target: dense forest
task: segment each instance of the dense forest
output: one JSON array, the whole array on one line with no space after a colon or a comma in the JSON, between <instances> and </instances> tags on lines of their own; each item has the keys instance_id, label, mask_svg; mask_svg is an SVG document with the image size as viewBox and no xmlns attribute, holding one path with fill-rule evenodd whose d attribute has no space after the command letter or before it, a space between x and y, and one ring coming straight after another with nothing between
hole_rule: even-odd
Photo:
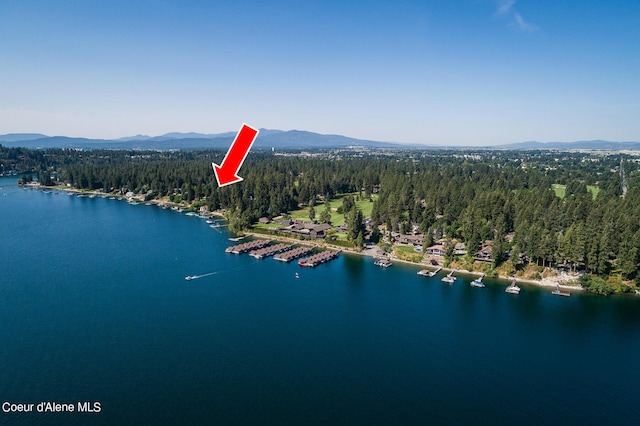
<instances>
[{"instance_id":1,"label":"dense forest","mask_svg":"<svg viewBox=\"0 0 640 426\"><path fill-rule=\"evenodd\" d=\"M170 197L174 201L196 202L208 205L212 210L225 209L231 214L239 227L247 227L263 215L275 215L346 193L357 193L360 198L376 194L371 217L373 224L383 229L408 232L416 223L425 236L425 246L441 237L466 242L467 247L479 247L484 240L493 240L493 259L495 266L507 261L516 267L523 264L562 265L571 269L583 269L602 278L615 275L624 280L640 280L638 269L640 257L640 183L636 158L627 155L540 151L433 150L319 151L313 155L260 153L250 154L241 171L244 182L221 188L217 187L211 164L222 160L223 153L214 151L156 152L49 150L31 150L0 147L0 163L43 182L58 180L78 188L143 194L148 198Z\"/></svg>"}]
</instances>

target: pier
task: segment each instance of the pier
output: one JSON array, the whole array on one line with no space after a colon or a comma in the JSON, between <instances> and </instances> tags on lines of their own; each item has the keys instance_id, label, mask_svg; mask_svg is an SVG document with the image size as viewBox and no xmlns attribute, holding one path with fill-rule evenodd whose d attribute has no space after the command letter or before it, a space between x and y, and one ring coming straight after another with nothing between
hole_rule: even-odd
<instances>
[{"instance_id":1,"label":"pier","mask_svg":"<svg viewBox=\"0 0 640 426\"><path fill-rule=\"evenodd\" d=\"M427 277L432 277L434 276L444 268L440 267L436 269L438 270L432 271L426 269L421 270L416 274Z\"/></svg>"},{"instance_id":2,"label":"pier","mask_svg":"<svg viewBox=\"0 0 640 426\"><path fill-rule=\"evenodd\" d=\"M556 285L556 289L552 291L553 296L554 295L567 297L571 296L571 293L568 291L560 288L559 285Z\"/></svg>"},{"instance_id":3,"label":"pier","mask_svg":"<svg viewBox=\"0 0 640 426\"><path fill-rule=\"evenodd\" d=\"M299 260L298 264L303 267L314 267L318 265L329 261L334 259L338 256L339 252L336 252L328 250L316 254L306 258Z\"/></svg>"},{"instance_id":4,"label":"pier","mask_svg":"<svg viewBox=\"0 0 640 426\"><path fill-rule=\"evenodd\" d=\"M374 262L374 265L379 266L385 268L392 266L392 262L391 262L387 259L379 259Z\"/></svg>"},{"instance_id":5,"label":"pier","mask_svg":"<svg viewBox=\"0 0 640 426\"><path fill-rule=\"evenodd\" d=\"M249 255L257 259L261 259L275 255L275 254L285 252L291 249L293 246L289 244L284 244L280 243L282 244L270 245L263 248L251 251Z\"/></svg>"},{"instance_id":6,"label":"pier","mask_svg":"<svg viewBox=\"0 0 640 426\"><path fill-rule=\"evenodd\" d=\"M294 249L275 255L274 259L279 261L288 262L308 254L312 251L312 248L302 246L304 247L298 247Z\"/></svg>"},{"instance_id":7,"label":"pier","mask_svg":"<svg viewBox=\"0 0 640 426\"><path fill-rule=\"evenodd\" d=\"M268 245L271 242L268 240L255 240L249 242L229 247L225 251L226 253L241 254L246 253L250 251L260 249Z\"/></svg>"},{"instance_id":8,"label":"pier","mask_svg":"<svg viewBox=\"0 0 640 426\"><path fill-rule=\"evenodd\" d=\"M485 276L484 272L480 277L474 280L470 283L471 286L480 288L484 288L485 286L485 285L482 281Z\"/></svg>"},{"instance_id":9,"label":"pier","mask_svg":"<svg viewBox=\"0 0 640 426\"><path fill-rule=\"evenodd\" d=\"M521 289L520 287L516 285L516 279L513 279L513 280L510 285L506 288L505 292L512 294L519 294L519 293Z\"/></svg>"},{"instance_id":10,"label":"pier","mask_svg":"<svg viewBox=\"0 0 640 426\"><path fill-rule=\"evenodd\" d=\"M441 281L449 284L453 284L457 278L457 277L454 276L454 270L452 270L448 275L441 279Z\"/></svg>"}]
</instances>

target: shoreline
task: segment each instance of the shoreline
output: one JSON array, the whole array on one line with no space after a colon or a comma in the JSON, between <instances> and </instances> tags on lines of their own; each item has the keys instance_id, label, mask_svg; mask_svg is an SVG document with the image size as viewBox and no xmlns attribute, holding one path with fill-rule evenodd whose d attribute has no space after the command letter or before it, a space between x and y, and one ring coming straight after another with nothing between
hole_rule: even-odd
<instances>
[{"instance_id":1,"label":"shoreline","mask_svg":"<svg viewBox=\"0 0 640 426\"><path fill-rule=\"evenodd\" d=\"M110 193L94 190L86 190L69 187L63 187L58 185L54 186L46 186L38 184L25 184L21 186L31 189L50 190L58 190L76 194L89 195L93 195L97 197L105 198L116 197L117 200L135 201L139 203L149 203L155 206L163 205L169 208L176 207L186 209L191 211L192 205L186 202L176 203L168 200L158 199L153 199L146 201L142 195L135 195L128 197L126 195ZM221 212L215 211L208 211L204 214L225 219L227 218Z\"/></svg>"},{"instance_id":2,"label":"shoreline","mask_svg":"<svg viewBox=\"0 0 640 426\"><path fill-rule=\"evenodd\" d=\"M288 242L315 247L324 247L332 249L340 250L344 253L366 257L375 258L375 256L365 252L365 250L359 252L354 249L339 246L335 246L325 242L321 244L317 243L313 243L307 240L299 240L295 238L278 236L269 236L264 234L247 231L243 233L254 238L268 238L266 239ZM555 288L556 284L551 282L546 283L541 280L535 280L513 277L498 276L492 278L500 280L507 281L507 284L515 279L517 283L521 283L533 285L545 288ZM434 269L434 266L423 262L417 263L399 259L394 256L389 256L390 261L425 269ZM485 274L477 271L472 271L449 268L442 267L442 271L458 273L463 275L480 276ZM575 286L563 284L558 284L561 289L579 291L586 291L580 286Z\"/></svg>"},{"instance_id":3,"label":"shoreline","mask_svg":"<svg viewBox=\"0 0 640 426\"><path fill-rule=\"evenodd\" d=\"M141 203L149 203L155 206L163 205L169 208L176 207L191 210L191 204L187 203L175 203L168 200L156 199L145 201L144 196L136 195L130 197L93 190L85 190L68 187L36 185L23 185L31 189L52 190L59 190L79 194L93 195L107 198L110 197L116 197L120 200L135 201ZM257 233L250 230L243 232L244 235L253 237L286 242L313 247L325 247L334 250L338 250L344 253L365 257L375 258L376 256L367 252L367 250L358 251L352 248L333 245L324 241L320 242L315 242L277 235L272 235ZM560 289L578 291L585 291L580 285L570 285L558 283L551 281L526 279L522 278L502 276L492 277L509 283L514 280L518 283L523 283L545 288L554 288L557 284ZM425 269L434 269L433 265L426 263L422 261L418 263L400 259L393 255L388 256L390 261ZM447 267L442 267L442 271L474 276L483 276L483 272L463 270ZM219 218L226 219L224 215L218 211L207 211L207 215L214 216Z\"/></svg>"}]
</instances>

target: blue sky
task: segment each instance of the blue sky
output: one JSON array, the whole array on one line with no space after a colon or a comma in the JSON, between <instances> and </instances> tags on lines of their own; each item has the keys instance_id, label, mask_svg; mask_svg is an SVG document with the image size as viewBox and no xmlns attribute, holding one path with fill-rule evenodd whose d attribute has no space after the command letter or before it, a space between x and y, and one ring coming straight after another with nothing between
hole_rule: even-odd
<instances>
[{"instance_id":1,"label":"blue sky","mask_svg":"<svg viewBox=\"0 0 640 426\"><path fill-rule=\"evenodd\" d=\"M255 127L286 130L297 129L377 140L446 145L483 145L528 141L566 141L590 139L640 140L640 1L530 0L314 1L119 1L63 1L1 0L0 9L0 134L25 132L112 139L137 134L157 135L172 131L214 133L238 130L243 121Z\"/></svg>"}]
</instances>

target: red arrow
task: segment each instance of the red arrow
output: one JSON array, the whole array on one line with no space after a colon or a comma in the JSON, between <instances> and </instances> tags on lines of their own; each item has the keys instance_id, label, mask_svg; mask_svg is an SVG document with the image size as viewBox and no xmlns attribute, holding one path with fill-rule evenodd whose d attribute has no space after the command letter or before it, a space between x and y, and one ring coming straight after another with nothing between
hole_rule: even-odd
<instances>
[{"instance_id":1,"label":"red arrow","mask_svg":"<svg viewBox=\"0 0 640 426\"><path fill-rule=\"evenodd\" d=\"M253 143L257 137L259 130L253 128L244 123L228 151L220 166L212 162L212 164L219 188L221 187L242 181L244 179L237 175Z\"/></svg>"}]
</instances>

